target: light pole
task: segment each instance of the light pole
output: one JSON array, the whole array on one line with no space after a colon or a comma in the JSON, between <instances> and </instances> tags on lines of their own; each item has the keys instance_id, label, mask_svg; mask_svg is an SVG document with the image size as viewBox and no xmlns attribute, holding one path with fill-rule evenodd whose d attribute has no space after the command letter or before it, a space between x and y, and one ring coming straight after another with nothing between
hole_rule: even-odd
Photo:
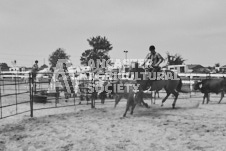
<instances>
[{"instance_id":1,"label":"light pole","mask_svg":"<svg viewBox=\"0 0 226 151\"><path fill-rule=\"evenodd\" d=\"M126 50L124 50L125 55L125 59L127 59L127 55L128 51Z\"/></svg>"},{"instance_id":2,"label":"light pole","mask_svg":"<svg viewBox=\"0 0 226 151\"><path fill-rule=\"evenodd\" d=\"M126 50L124 50L125 55L126 63L124 66L124 70L126 71L127 63L127 55L128 51Z\"/></svg>"}]
</instances>

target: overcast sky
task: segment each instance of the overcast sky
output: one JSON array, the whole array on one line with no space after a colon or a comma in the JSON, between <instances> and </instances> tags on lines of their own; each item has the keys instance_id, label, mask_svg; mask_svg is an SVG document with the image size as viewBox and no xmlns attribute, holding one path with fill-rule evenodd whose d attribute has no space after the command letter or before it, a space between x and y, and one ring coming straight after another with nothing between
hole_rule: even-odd
<instances>
[{"instance_id":1,"label":"overcast sky","mask_svg":"<svg viewBox=\"0 0 226 151\"><path fill-rule=\"evenodd\" d=\"M201 64L205 66L212 65L219 62L222 66L226 64L226 0L72 0L0 0L0 62L5 62L11 65L11 60L17 60L18 65L22 65L31 66L37 58L40 66L44 63L49 64L48 59L49 55L58 48L64 48L71 57L72 62L76 65L80 65L80 57L83 51L90 48L88 44L87 39L94 36L104 36L112 43L113 49L110 53L111 58L117 58L121 59L125 58L124 50L128 50L128 58L144 58L147 54L150 45L155 45L157 51L165 58L167 51L173 54L178 53L187 60L186 64Z\"/></svg>"}]
</instances>

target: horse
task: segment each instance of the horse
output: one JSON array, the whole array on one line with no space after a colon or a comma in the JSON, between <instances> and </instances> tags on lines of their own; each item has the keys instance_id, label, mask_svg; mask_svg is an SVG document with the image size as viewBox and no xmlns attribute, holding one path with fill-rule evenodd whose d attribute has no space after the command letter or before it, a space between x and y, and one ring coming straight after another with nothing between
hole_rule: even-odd
<instances>
[{"instance_id":1,"label":"horse","mask_svg":"<svg viewBox=\"0 0 226 151\"><path fill-rule=\"evenodd\" d=\"M158 73L153 67L151 73L149 70L148 74L144 74L146 73L146 70L143 68L139 67L139 66L138 62L135 62L134 68L131 68L130 71L130 76L133 72L134 73L136 82L139 84L138 92L135 99L136 99L140 100L140 101L136 101L134 102L138 102L142 101L143 99L143 91L147 90L152 91L158 90L165 89L166 93L166 94L165 98L163 98L161 106L163 106L164 103L170 95L171 94L173 94L175 97L172 106L173 110L175 108L176 102L179 95L179 92L183 92L186 93L186 91L183 91L181 90L182 86L182 81L180 77L172 71L171 70L167 70L163 71L161 69ZM127 102L127 104L133 104L132 110L134 110L135 107L137 103L130 103L131 100L133 101L135 100L134 99L128 99ZM124 117L126 116L126 112L127 112L129 108L127 107L125 112ZM133 113L133 111L130 112ZM155 77L153 76L156 75Z\"/></svg>"}]
</instances>

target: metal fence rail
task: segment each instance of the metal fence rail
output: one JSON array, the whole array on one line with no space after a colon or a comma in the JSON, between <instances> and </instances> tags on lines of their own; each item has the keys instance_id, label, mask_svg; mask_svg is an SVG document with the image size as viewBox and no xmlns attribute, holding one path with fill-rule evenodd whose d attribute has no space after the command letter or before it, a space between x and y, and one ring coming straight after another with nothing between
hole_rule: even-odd
<instances>
[{"instance_id":1,"label":"metal fence rail","mask_svg":"<svg viewBox=\"0 0 226 151\"><path fill-rule=\"evenodd\" d=\"M16 76L13 78L3 78L2 75L5 75L0 73L0 115L0 119L6 118L12 116L28 112L30 112L30 109L25 110L21 111L18 111L18 105L31 103L30 102L30 97L28 97L28 99L27 101L19 100L20 97L26 95L28 95L29 96L30 92L29 88L28 87L29 83L25 82ZM9 112L10 110L10 113L7 114L7 112L3 112L4 109ZM25 87L23 86L27 86L27 89L22 88L20 87ZM13 112L14 110L14 113L11 112Z\"/></svg>"}]
</instances>

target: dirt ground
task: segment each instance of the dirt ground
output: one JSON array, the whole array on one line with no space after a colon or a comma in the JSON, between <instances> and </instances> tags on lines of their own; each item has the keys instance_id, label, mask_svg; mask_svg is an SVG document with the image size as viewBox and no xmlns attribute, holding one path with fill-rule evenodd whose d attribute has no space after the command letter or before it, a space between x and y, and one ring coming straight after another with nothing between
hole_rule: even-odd
<instances>
[{"instance_id":1,"label":"dirt ground","mask_svg":"<svg viewBox=\"0 0 226 151\"><path fill-rule=\"evenodd\" d=\"M200 104L203 98L180 98L177 103L176 109L171 109L172 98L168 99L163 107L160 108L161 100L157 99L156 104L151 106L149 109L137 106L134 111L134 115L127 114L127 118L122 118L126 104L125 100L119 103L118 108L113 108L114 104L107 101L104 105L100 104L96 104L96 109L90 109L90 105L84 105L62 108L34 111L34 118L30 118L28 114L23 114L0 120L0 150L15 151L51 151L102 151L161 151L165 150L170 151L185 151L190 150L213 151L221 151L226 150L226 101L224 98L221 104L217 104L218 98L214 96L209 104ZM144 100L150 105L152 103L148 100Z\"/></svg>"}]
</instances>

